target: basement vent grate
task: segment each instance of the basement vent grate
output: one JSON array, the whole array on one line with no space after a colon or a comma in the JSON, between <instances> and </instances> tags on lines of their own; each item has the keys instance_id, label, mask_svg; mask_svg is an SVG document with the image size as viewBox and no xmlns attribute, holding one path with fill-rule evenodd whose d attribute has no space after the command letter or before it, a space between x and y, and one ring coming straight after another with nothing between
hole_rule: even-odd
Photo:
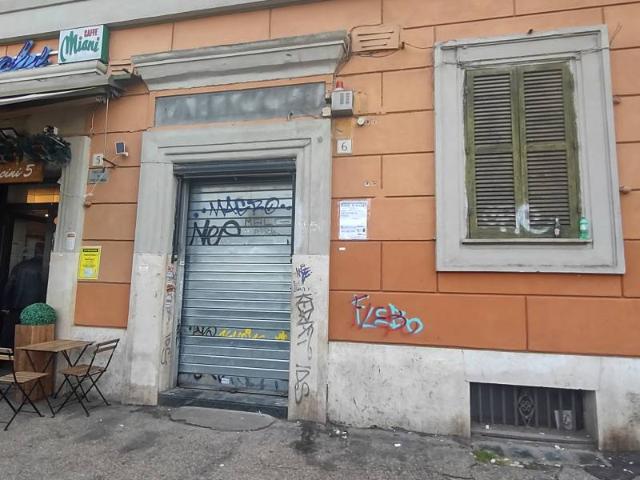
<instances>
[{"instance_id":1,"label":"basement vent grate","mask_svg":"<svg viewBox=\"0 0 640 480\"><path fill-rule=\"evenodd\" d=\"M502 425L519 427L546 428L564 431L580 431L585 429L584 420L583 392L578 390L478 383L471 383L471 421L484 425Z\"/></svg>"}]
</instances>

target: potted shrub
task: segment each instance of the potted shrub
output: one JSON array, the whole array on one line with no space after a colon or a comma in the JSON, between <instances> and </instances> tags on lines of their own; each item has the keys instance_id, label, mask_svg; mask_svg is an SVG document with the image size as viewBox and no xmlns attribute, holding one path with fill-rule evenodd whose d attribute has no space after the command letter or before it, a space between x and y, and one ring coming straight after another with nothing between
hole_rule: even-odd
<instances>
[{"instance_id":1,"label":"potted shrub","mask_svg":"<svg viewBox=\"0 0 640 480\"><path fill-rule=\"evenodd\" d=\"M35 303L23 309L20 315L20 325L39 326L50 326L55 325L57 319L57 315L54 309L46 303Z\"/></svg>"},{"instance_id":2,"label":"potted shrub","mask_svg":"<svg viewBox=\"0 0 640 480\"><path fill-rule=\"evenodd\" d=\"M50 306L44 303L35 303L23 309L20 315L20 324L16 325L15 336L15 347L30 345L54 340L55 336L55 323L57 319L57 315L54 309ZM16 350L15 355L15 366L16 370L25 371L31 371L32 368L25 352L20 350ZM43 370L49 357L48 354L32 352L30 354L38 372ZM50 395L53 389L53 382L54 362L52 362L49 371L52 374L42 382L47 394ZM33 393L32 399L39 399L43 396L38 387Z\"/></svg>"}]
</instances>

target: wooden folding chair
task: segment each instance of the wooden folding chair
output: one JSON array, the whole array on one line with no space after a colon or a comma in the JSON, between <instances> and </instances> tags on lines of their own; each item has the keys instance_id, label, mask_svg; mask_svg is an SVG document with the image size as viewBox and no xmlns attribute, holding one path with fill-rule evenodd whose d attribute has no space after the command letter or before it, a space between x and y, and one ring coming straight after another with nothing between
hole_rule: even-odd
<instances>
[{"instance_id":1,"label":"wooden folding chair","mask_svg":"<svg viewBox=\"0 0 640 480\"><path fill-rule=\"evenodd\" d=\"M42 417L44 417L30 397L36 387L40 387L47 404L53 416L56 415L51 405L41 382L43 378L46 378L49 374L45 373L22 371L15 372L15 366L13 350L6 348L0 348L0 361L7 361L11 363L11 373L0 377L0 385L9 385L5 390L0 389L0 402L3 398L13 412L13 415L4 428L5 432L16 417L27 403L35 410L32 412L26 411L22 413L35 413ZM9 398L9 392L14 386L21 392L21 404L16 408ZM28 383L33 383L33 385L27 392L25 388Z\"/></svg>"},{"instance_id":2,"label":"wooden folding chair","mask_svg":"<svg viewBox=\"0 0 640 480\"><path fill-rule=\"evenodd\" d=\"M87 416L89 416L89 412L83 400L90 402L87 396L94 387L97 392L107 406L110 405L98 387L97 383L107 370L110 364L120 339L115 339L109 341L98 343L94 345L92 358L89 364L82 364L63 369L59 371L65 378L62 385L68 383L71 389L64 401L58 408L57 413L67 404L72 397L76 398L84 410ZM99 355L102 357L108 356L106 363L102 366L96 364L96 359ZM91 384L85 392L82 383L88 380ZM70 380L75 379L75 384Z\"/></svg>"}]
</instances>

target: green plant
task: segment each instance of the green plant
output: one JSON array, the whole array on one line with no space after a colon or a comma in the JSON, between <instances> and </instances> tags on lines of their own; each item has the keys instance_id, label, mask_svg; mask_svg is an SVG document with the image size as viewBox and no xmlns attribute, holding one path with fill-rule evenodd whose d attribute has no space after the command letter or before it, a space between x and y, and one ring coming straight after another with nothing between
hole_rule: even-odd
<instances>
[{"instance_id":1,"label":"green plant","mask_svg":"<svg viewBox=\"0 0 640 480\"><path fill-rule=\"evenodd\" d=\"M50 306L44 303L35 303L23 309L20 315L20 322L24 325L46 325L55 324L57 317L55 310Z\"/></svg>"},{"instance_id":2,"label":"green plant","mask_svg":"<svg viewBox=\"0 0 640 480\"><path fill-rule=\"evenodd\" d=\"M494 452L483 449L478 450L474 450L473 454L477 462L486 464L507 465L508 463L508 459L502 457Z\"/></svg>"}]
</instances>

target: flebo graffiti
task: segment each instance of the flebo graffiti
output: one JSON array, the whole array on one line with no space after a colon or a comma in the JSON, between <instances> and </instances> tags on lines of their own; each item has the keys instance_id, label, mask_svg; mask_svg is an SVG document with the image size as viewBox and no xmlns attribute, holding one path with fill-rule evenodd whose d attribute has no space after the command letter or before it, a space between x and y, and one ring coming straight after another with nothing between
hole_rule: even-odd
<instances>
[{"instance_id":1,"label":"flebo graffiti","mask_svg":"<svg viewBox=\"0 0 640 480\"><path fill-rule=\"evenodd\" d=\"M352 302L354 309L355 322L358 327L362 329L387 329L390 331L400 331L412 335L416 335L420 333L424 330L424 325L421 319L417 317L408 318L406 312L401 310L391 303L386 306L371 306L369 295L354 295Z\"/></svg>"}]
</instances>

